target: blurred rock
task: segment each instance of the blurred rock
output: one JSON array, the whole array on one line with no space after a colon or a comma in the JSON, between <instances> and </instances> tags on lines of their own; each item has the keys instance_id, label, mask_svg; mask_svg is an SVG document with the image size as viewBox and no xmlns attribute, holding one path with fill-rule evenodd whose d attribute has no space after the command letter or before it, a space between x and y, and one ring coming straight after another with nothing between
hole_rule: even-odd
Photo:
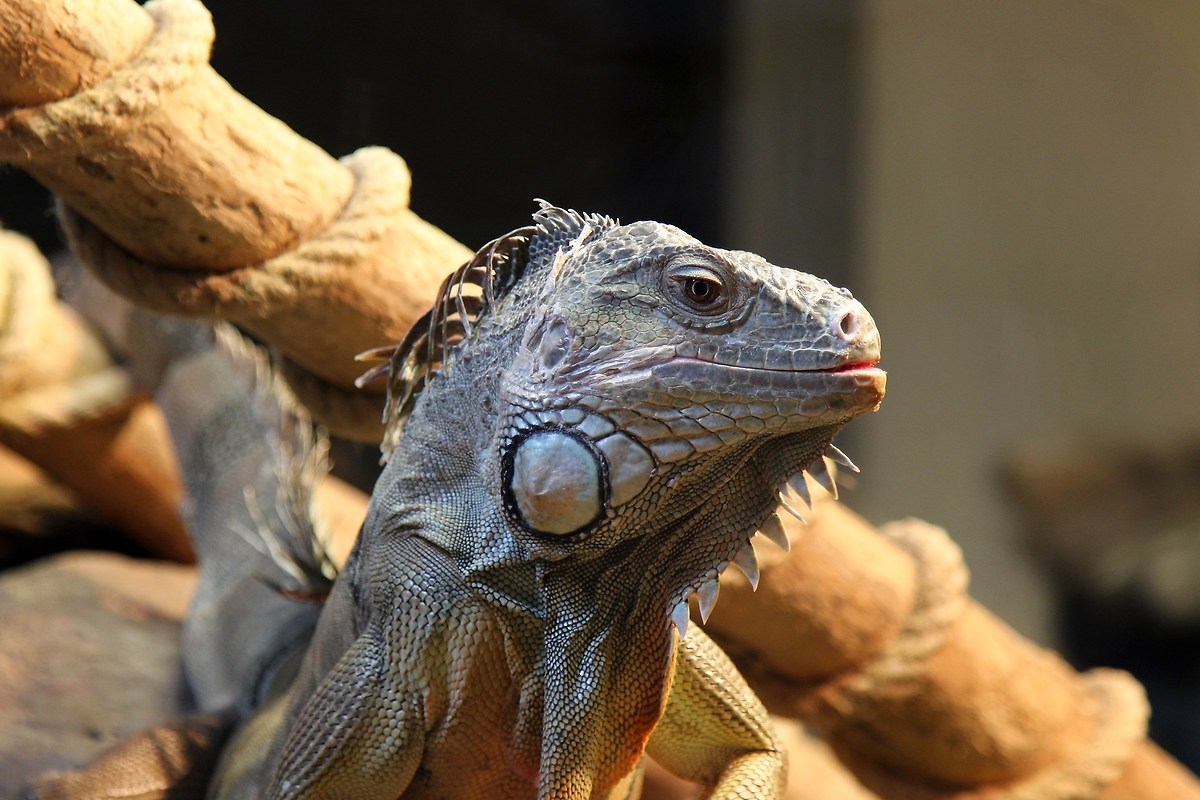
<instances>
[{"instance_id":1,"label":"blurred rock","mask_svg":"<svg viewBox=\"0 0 1200 800\"><path fill-rule=\"evenodd\" d=\"M139 729L193 713L180 667L179 626L194 587L194 571L186 566L137 560L109 553L75 552L49 558L0 575L0 799L15 798L21 787L43 772L79 767Z\"/></svg>"}]
</instances>

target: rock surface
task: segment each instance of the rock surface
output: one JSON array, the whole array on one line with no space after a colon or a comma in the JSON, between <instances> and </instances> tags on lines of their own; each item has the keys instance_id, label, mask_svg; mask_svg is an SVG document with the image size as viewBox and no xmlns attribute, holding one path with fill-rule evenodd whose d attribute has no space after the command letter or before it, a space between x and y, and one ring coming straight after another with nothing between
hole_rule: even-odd
<instances>
[{"instance_id":1,"label":"rock surface","mask_svg":"<svg viewBox=\"0 0 1200 800\"><path fill-rule=\"evenodd\" d=\"M21 788L42 772L79 767L137 730L188 714L192 711L180 667L179 638L181 620L195 584L193 568L105 553L70 552L0 574L0 800L16 798Z\"/></svg>"}]
</instances>

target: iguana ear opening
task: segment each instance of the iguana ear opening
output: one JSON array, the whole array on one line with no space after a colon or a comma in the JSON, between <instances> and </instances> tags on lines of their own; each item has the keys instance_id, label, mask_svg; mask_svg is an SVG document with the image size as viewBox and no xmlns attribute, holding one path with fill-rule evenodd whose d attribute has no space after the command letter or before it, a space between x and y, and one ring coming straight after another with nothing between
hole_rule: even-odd
<instances>
[{"instance_id":1,"label":"iguana ear opening","mask_svg":"<svg viewBox=\"0 0 1200 800\"><path fill-rule=\"evenodd\" d=\"M538 359L541 366L544 370L550 371L560 365L570 352L572 335L568 326L563 320L555 319L547 325L538 345Z\"/></svg>"},{"instance_id":2,"label":"iguana ear opening","mask_svg":"<svg viewBox=\"0 0 1200 800\"><path fill-rule=\"evenodd\" d=\"M567 359L571 351L573 334L566 320L551 314L537 314L528 324L521 346L531 359L531 367L535 372L552 373Z\"/></svg>"}]
</instances>

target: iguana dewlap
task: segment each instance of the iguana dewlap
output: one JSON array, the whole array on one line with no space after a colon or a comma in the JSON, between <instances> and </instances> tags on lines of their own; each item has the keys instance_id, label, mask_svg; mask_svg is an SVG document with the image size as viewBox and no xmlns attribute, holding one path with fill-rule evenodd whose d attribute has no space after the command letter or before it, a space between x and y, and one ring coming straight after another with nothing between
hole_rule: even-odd
<instances>
[{"instance_id":1,"label":"iguana dewlap","mask_svg":"<svg viewBox=\"0 0 1200 800\"><path fill-rule=\"evenodd\" d=\"M543 205L531 225L494 241L447 281L437 304L393 354L389 366L388 458L355 550L338 577L295 678L285 690L287 667L272 663L269 685L239 687L247 718L227 746L208 796L215 799L550 798L557 800L638 796L643 752L718 798L774 798L782 794L784 759L763 708L724 654L688 619L688 599L695 594L705 618L715 602L718 575L731 563L758 581L750 539L758 530L778 539L778 491L805 470L826 482L825 455L842 424L877 407L885 391L875 324L851 294L810 275L772 265L756 255L710 248L675 228L649 221L629 224ZM228 673L266 675L255 655Z\"/></svg>"}]
</instances>

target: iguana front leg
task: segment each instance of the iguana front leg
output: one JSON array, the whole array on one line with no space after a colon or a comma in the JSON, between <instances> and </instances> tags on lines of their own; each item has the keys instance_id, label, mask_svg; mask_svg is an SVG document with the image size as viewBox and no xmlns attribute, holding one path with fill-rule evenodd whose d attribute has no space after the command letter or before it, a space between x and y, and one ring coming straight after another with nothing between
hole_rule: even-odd
<instances>
[{"instance_id":1,"label":"iguana front leg","mask_svg":"<svg viewBox=\"0 0 1200 800\"><path fill-rule=\"evenodd\" d=\"M387 658L384 642L371 628L358 638L323 679L290 726L267 798L273 800L362 800L400 797L408 786L424 755L424 725L419 692L411 691L406 682L389 683L388 670L396 665Z\"/></svg>"},{"instance_id":2,"label":"iguana front leg","mask_svg":"<svg viewBox=\"0 0 1200 800\"><path fill-rule=\"evenodd\" d=\"M647 744L647 753L675 775L706 786L702 797L714 800L770 800L783 797L786 775L785 751L772 729L766 710L727 657L697 626L693 626L677 648L675 668L664 713Z\"/></svg>"}]
</instances>

